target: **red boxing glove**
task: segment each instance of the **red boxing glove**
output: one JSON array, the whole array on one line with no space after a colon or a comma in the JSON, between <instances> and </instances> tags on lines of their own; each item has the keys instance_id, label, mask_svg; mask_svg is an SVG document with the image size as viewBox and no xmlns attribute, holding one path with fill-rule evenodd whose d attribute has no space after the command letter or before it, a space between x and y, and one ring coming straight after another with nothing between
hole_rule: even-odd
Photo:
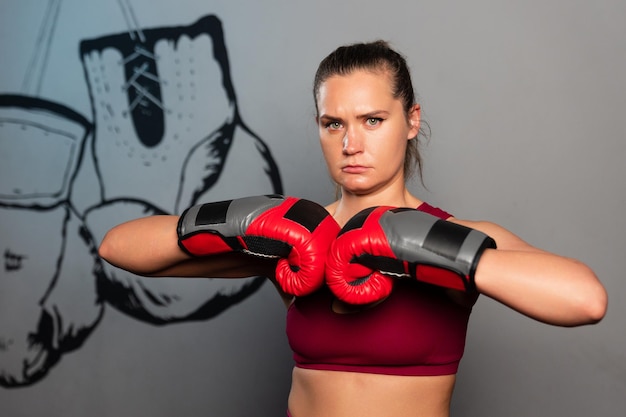
<instances>
[{"instance_id":1,"label":"red boxing glove","mask_svg":"<svg viewBox=\"0 0 626 417\"><path fill-rule=\"evenodd\" d=\"M198 205L187 209L180 217L177 230L179 247L191 256L205 256L229 252L242 252L265 258L277 258L276 277L278 283L286 293L297 296L309 294L324 284L324 272L327 250L341 228L323 207L309 200L274 195L249 197Z\"/></svg>"},{"instance_id":2,"label":"red boxing glove","mask_svg":"<svg viewBox=\"0 0 626 417\"><path fill-rule=\"evenodd\" d=\"M414 209L404 208L374 207L362 211L353 217L343 228L329 251L326 270L326 280L330 289L339 299L352 304L365 304L381 300L389 295L392 290L394 278L411 277L423 282L457 290L468 291L475 290L474 275L480 257L486 248L496 248L495 241L482 232L453 223Z\"/></svg>"}]
</instances>

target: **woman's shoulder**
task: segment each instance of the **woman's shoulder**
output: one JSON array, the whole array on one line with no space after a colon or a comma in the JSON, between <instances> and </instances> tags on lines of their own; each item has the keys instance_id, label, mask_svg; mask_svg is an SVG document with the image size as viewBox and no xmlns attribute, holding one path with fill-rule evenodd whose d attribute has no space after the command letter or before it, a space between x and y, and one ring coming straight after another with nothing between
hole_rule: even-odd
<instances>
[{"instance_id":1,"label":"woman's shoulder","mask_svg":"<svg viewBox=\"0 0 626 417\"><path fill-rule=\"evenodd\" d=\"M495 240L497 245L498 249L519 250L538 250L530 245L521 238L506 228L494 222L485 220L470 220L453 217L448 220L457 224L483 232Z\"/></svg>"}]
</instances>

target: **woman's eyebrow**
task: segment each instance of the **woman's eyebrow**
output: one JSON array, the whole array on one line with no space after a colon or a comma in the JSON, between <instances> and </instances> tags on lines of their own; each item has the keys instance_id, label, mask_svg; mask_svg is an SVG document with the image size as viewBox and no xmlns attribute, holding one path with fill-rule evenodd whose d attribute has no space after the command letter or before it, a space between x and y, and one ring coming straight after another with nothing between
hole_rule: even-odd
<instances>
[{"instance_id":1,"label":"woman's eyebrow","mask_svg":"<svg viewBox=\"0 0 626 417\"><path fill-rule=\"evenodd\" d=\"M358 116L357 117L357 118L362 119L374 118L375 117L388 116L390 112L383 110L375 110L363 114Z\"/></svg>"},{"instance_id":2,"label":"woman's eyebrow","mask_svg":"<svg viewBox=\"0 0 626 417\"><path fill-rule=\"evenodd\" d=\"M321 114L323 115L319 116L319 120L328 121L340 121L343 120L339 117L334 116L326 114Z\"/></svg>"}]
</instances>

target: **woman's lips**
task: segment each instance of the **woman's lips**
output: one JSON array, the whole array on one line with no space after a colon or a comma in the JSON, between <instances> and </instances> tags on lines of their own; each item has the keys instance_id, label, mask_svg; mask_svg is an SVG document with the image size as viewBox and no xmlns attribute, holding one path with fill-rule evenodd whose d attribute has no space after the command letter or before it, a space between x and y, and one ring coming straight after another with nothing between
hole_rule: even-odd
<instances>
[{"instance_id":1,"label":"woman's lips","mask_svg":"<svg viewBox=\"0 0 626 417\"><path fill-rule=\"evenodd\" d=\"M342 168L343 173L356 174L360 174L366 171L367 167L359 165L347 165Z\"/></svg>"}]
</instances>

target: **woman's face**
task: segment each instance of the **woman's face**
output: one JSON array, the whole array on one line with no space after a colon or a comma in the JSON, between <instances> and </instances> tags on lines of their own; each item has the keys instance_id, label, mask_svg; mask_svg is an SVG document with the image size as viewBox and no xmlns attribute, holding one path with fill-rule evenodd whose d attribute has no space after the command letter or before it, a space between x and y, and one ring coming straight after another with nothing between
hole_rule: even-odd
<instances>
[{"instance_id":1,"label":"woman's face","mask_svg":"<svg viewBox=\"0 0 626 417\"><path fill-rule=\"evenodd\" d=\"M342 188L342 192L358 195L367 195L386 190L390 187L404 187L404 176L403 167L407 141L416 137L419 127L419 106L415 105L407 118L401 101L393 97L390 77L386 73L358 70L344 76L332 76L320 85L318 96L318 126L322 150L332 179Z\"/></svg>"}]
</instances>

